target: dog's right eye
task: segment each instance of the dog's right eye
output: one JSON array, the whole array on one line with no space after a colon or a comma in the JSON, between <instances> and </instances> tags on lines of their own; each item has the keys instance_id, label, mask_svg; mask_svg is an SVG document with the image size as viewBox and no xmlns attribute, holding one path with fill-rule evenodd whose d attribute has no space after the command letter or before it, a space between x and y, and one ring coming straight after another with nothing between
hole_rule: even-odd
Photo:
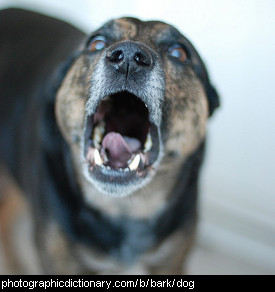
<instances>
[{"instance_id":1,"label":"dog's right eye","mask_svg":"<svg viewBox=\"0 0 275 292\"><path fill-rule=\"evenodd\" d=\"M88 46L88 50L92 52L100 51L107 47L107 41L105 37L101 36L97 36L93 38L89 41Z\"/></svg>"}]
</instances>

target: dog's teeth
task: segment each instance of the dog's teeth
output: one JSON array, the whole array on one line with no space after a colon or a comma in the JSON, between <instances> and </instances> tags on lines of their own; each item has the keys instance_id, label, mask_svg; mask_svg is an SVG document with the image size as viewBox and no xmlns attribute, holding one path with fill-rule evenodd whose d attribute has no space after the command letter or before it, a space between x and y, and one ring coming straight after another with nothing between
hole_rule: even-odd
<instances>
[{"instance_id":1,"label":"dog's teeth","mask_svg":"<svg viewBox=\"0 0 275 292\"><path fill-rule=\"evenodd\" d=\"M93 139L94 145L96 148L100 148L101 140L102 142L103 135L105 131L105 127L104 123L101 123L94 128Z\"/></svg>"},{"instance_id":2,"label":"dog's teeth","mask_svg":"<svg viewBox=\"0 0 275 292\"><path fill-rule=\"evenodd\" d=\"M147 134L147 136L144 146L144 151L145 153L149 151L150 151L150 150L152 147L152 140L150 132Z\"/></svg>"},{"instance_id":3,"label":"dog's teeth","mask_svg":"<svg viewBox=\"0 0 275 292\"><path fill-rule=\"evenodd\" d=\"M129 169L132 171L137 170L138 166L139 166L140 160L141 159L140 154L138 154L134 157L133 161L129 164Z\"/></svg>"},{"instance_id":4,"label":"dog's teeth","mask_svg":"<svg viewBox=\"0 0 275 292\"><path fill-rule=\"evenodd\" d=\"M96 165L101 166L103 163L103 161L97 148L96 150L95 148L94 153L94 161Z\"/></svg>"}]
</instances>

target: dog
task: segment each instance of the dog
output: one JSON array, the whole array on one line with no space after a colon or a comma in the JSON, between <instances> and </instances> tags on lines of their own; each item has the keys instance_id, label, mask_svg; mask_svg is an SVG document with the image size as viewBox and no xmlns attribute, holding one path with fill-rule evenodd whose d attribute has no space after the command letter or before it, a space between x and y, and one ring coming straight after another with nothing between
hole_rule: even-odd
<instances>
[{"instance_id":1,"label":"dog","mask_svg":"<svg viewBox=\"0 0 275 292\"><path fill-rule=\"evenodd\" d=\"M33 12L19 9L8 9L0 11L0 79L0 144L1 164L15 180L27 206L32 224L32 232L29 236L33 238L39 268L42 274L178 274L184 273L184 263L194 239L197 219L198 181L205 148L207 120L219 105L219 97L209 78L205 65L190 41L172 26L160 21L143 21L128 17L112 20L88 36L65 22ZM2 208L8 202L10 197L2 194Z\"/></svg>"}]
</instances>

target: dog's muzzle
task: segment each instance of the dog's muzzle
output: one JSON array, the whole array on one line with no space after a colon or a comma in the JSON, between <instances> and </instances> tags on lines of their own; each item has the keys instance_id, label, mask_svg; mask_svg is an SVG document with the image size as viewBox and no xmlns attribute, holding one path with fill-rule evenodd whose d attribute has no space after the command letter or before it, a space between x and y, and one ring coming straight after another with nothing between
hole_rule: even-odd
<instances>
[{"instance_id":1,"label":"dog's muzzle","mask_svg":"<svg viewBox=\"0 0 275 292\"><path fill-rule=\"evenodd\" d=\"M160 127L161 129L162 104L164 93L164 74L157 61L157 55L149 48L142 43L130 41L124 41L113 45L106 50L99 60L92 77L90 97L86 107L86 117L84 149L84 155L89 164L88 169L85 173L87 178L101 191L108 194L119 196L126 195L141 187L152 177L161 158L162 148Z\"/></svg>"}]
</instances>

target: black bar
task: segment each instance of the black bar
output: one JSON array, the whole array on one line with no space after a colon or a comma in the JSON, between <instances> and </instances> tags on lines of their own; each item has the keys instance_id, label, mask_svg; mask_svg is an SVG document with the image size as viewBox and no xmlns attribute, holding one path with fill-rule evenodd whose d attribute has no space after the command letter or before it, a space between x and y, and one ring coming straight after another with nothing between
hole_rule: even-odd
<instances>
[{"instance_id":1,"label":"black bar","mask_svg":"<svg viewBox=\"0 0 275 292\"><path fill-rule=\"evenodd\" d=\"M209 292L216 291L223 291L226 289L234 289L234 291L249 291L249 289L264 291L268 291L274 284L275 277L273 276L262 275L226 276L196 276L190 275L182 276L178 275L174 276L145 276L141 275L133 276L114 275L102 276L37 276L4 275L0 277L0 290L5 291L10 289L39 290L39 291L46 290L53 288L86 288L90 289L99 288L104 288L105 290L127 288L178 288L184 291L197 291L201 292L205 291Z\"/></svg>"}]
</instances>

